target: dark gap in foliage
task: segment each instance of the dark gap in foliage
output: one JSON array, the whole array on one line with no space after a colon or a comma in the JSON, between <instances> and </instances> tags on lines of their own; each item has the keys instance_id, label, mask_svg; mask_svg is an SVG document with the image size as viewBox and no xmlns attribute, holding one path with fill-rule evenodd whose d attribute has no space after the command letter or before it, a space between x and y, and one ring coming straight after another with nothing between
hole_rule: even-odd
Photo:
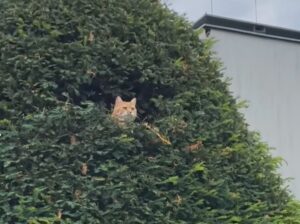
<instances>
[{"instance_id":1,"label":"dark gap in foliage","mask_svg":"<svg viewBox=\"0 0 300 224\"><path fill-rule=\"evenodd\" d=\"M62 34L57 37L57 40L58 42L66 44L67 43L72 43L78 41L80 41L80 33L79 31L75 29L75 31L66 33L67 34Z\"/></svg>"}]
</instances>

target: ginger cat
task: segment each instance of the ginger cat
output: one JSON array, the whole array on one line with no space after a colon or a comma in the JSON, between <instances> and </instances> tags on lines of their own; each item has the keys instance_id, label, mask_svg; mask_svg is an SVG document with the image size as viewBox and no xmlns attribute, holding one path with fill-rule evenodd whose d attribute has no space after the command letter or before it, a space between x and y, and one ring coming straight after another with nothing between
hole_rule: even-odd
<instances>
[{"instance_id":1,"label":"ginger cat","mask_svg":"<svg viewBox=\"0 0 300 224\"><path fill-rule=\"evenodd\" d=\"M137 115L136 102L136 98L134 98L130 101L123 101L120 96L117 96L115 102L114 108L112 113L112 117L120 126L124 127L127 123L132 122L136 119ZM143 123L143 127L144 126L152 132L161 140L163 144L170 145L171 145L171 143L168 139L167 137L160 133L158 129L154 127L155 128L151 127L148 123Z\"/></svg>"},{"instance_id":2,"label":"ginger cat","mask_svg":"<svg viewBox=\"0 0 300 224\"><path fill-rule=\"evenodd\" d=\"M131 122L135 120L137 116L136 102L136 98L133 98L131 101L127 102L122 100L120 96L119 95L116 99L114 107L112 114L113 119L115 119L119 124L123 125L129 122Z\"/></svg>"}]
</instances>

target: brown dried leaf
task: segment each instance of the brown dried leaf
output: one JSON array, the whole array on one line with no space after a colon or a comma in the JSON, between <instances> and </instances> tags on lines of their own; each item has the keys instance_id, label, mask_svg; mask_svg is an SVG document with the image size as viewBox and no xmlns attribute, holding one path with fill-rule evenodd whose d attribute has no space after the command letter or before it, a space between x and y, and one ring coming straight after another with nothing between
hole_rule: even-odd
<instances>
[{"instance_id":1,"label":"brown dried leaf","mask_svg":"<svg viewBox=\"0 0 300 224\"><path fill-rule=\"evenodd\" d=\"M86 174L87 176L88 169L88 165L85 163L84 162L81 166L81 174L85 176Z\"/></svg>"},{"instance_id":2,"label":"brown dried leaf","mask_svg":"<svg viewBox=\"0 0 300 224\"><path fill-rule=\"evenodd\" d=\"M203 147L203 143L202 141L198 141L194 144L192 144L190 145L185 147L184 150L187 152L195 152L199 150Z\"/></svg>"},{"instance_id":3,"label":"brown dried leaf","mask_svg":"<svg viewBox=\"0 0 300 224\"><path fill-rule=\"evenodd\" d=\"M175 199L174 202L178 207L182 202L182 197L181 196L177 194Z\"/></svg>"},{"instance_id":4,"label":"brown dried leaf","mask_svg":"<svg viewBox=\"0 0 300 224\"><path fill-rule=\"evenodd\" d=\"M62 216L62 210L58 210L57 213L57 215L56 215L59 220L61 220Z\"/></svg>"},{"instance_id":5,"label":"brown dried leaf","mask_svg":"<svg viewBox=\"0 0 300 224\"><path fill-rule=\"evenodd\" d=\"M89 70L86 71L86 74L93 78L97 77L96 76L96 73L93 71L89 69Z\"/></svg>"},{"instance_id":6,"label":"brown dried leaf","mask_svg":"<svg viewBox=\"0 0 300 224\"><path fill-rule=\"evenodd\" d=\"M147 157L148 161L155 161L156 159L156 157L149 156Z\"/></svg>"},{"instance_id":7,"label":"brown dried leaf","mask_svg":"<svg viewBox=\"0 0 300 224\"><path fill-rule=\"evenodd\" d=\"M76 200L79 200L82 194L82 193L78 188L76 191L75 189L74 196Z\"/></svg>"},{"instance_id":8,"label":"brown dried leaf","mask_svg":"<svg viewBox=\"0 0 300 224\"><path fill-rule=\"evenodd\" d=\"M75 145L78 144L76 136L73 134L71 134L70 139L70 143L71 145Z\"/></svg>"},{"instance_id":9,"label":"brown dried leaf","mask_svg":"<svg viewBox=\"0 0 300 224\"><path fill-rule=\"evenodd\" d=\"M92 31L90 31L88 36L88 40L90 43L94 42L95 38L95 37Z\"/></svg>"}]
</instances>

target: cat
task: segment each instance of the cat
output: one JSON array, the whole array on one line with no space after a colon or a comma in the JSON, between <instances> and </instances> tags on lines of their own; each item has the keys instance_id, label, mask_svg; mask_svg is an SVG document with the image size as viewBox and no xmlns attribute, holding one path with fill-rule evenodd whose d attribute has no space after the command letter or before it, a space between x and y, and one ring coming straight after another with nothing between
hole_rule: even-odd
<instances>
[{"instance_id":1,"label":"cat","mask_svg":"<svg viewBox=\"0 0 300 224\"><path fill-rule=\"evenodd\" d=\"M136 119L137 115L136 102L136 98L134 98L130 101L123 101L121 97L119 96L117 96L115 102L114 108L112 113L112 117L117 123L121 125L125 125L127 123L132 122Z\"/></svg>"},{"instance_id":2,"label":"cat","mask_svg":"<svg viewBox=\"0 0 300 224\"><path fill-rule=\"evenodd\" d=\"M112 114L112 118L117 122L119 126L123 127L127 124L134 121L137 117L136 100L136 98L134 98L130 101L123 101L121 97L117 95L115 102L114 108ZM162 143L167 145L171 145L171 143L166 136L165 136L159 132L158 128L154 128L147 123L143 123L143 127L144 126L149 130L155 134L162 142Z\"/></svg>"}]
</instances>

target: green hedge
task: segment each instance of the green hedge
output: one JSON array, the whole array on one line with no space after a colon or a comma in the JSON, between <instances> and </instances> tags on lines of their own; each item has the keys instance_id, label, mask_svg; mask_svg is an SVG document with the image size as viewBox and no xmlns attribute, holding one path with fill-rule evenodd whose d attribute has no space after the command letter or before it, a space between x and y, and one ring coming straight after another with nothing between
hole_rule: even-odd
<instances>
[{"instance_id":1,"label":"green hedge","mask_svg":"<svg viewBox=\"0 0 300 224\"><path fill-rule=\"evenodd\" d=\"M300 208L285 188L285 183L276 171L281 160L270 156L268 146L262 143L257 135L249 131L242 115L238 112L239 106L228 90L228 85L222 78L220 62L213 60L210 48L211 42L199 42L198 33L192 30L191 25L156 1L144 0L25 0L1 0L0 6L0 223L7 223L208 223L263 223L300 223ZM137 96L139 118L126 128L118 127L111 119L110 114L114 99L119 95L128 100ZM172 145L164 144L163 139L168 139Z\"/></svg>"}]
</instances>

